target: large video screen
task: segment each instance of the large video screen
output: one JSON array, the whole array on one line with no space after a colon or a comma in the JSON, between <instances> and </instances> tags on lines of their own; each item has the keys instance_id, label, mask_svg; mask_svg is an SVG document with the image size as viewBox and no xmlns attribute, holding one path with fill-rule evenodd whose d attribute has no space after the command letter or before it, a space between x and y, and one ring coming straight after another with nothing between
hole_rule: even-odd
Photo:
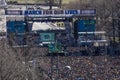
<instances>
[{"instance_id":1,"label":"large video screen","mask_svg":"<svg viewBox=\"0 0 120 80\"><path fill-rule=\"evenodd\" d=\"M40 37L42 42L48 42L56 40L55 39L55 34L53 33L40 33Z\"/></svg>"},{"instance_id":2,"label":"large video screen","mask_svg":"<svg viewBox=\"0 0 120 80\"><path fill-rule=\"evenodd\" d=\"M26 31L25 26L25 22L23 21L7 21L7 32L10 33L8 32L17 33L24 33Z\"/></svg>"},{"instance_id":3,"label":"large video screen","mask_svg":"<svg viewBox=\"0 0 120 80\"><path fill-rule=\"evenodd\" d=\"M95 20L80 20L78 23L78 32L94 32L95 30Z\"/></svg>"}]
</instances>

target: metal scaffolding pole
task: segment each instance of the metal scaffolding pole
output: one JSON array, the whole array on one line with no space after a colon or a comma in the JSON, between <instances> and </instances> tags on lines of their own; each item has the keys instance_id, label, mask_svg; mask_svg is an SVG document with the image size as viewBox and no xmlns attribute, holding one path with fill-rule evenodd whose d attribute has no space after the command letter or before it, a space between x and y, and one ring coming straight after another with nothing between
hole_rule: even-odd
<instances>
[{"instance_id":1,"label":"metal scaffolding pole","mask_svg":"<svg viewBox=\"0 0 120 80\"><path fill-rule=\"evenodd\" d=\"M52 10L53 3L54 1L53 0L49 0L49 9Z\"/></svg>"},{"instance_id":2,"label":"metal scaffolding pole","mask_svg":"<svg viewBox=\"0 0 120 80\"><path fill-rule=\"evenodd\" d=\"M119 41L119 45L120 43L120 10L118 13L118 31Z\"/></svg>"},{"instance_id":3,"label":"metal scaffolding pole","mask_svg":"<svg viewBox=\"0 0 120 80\"><path fill-rule=\"evenodd\" d=\"M61 9L62 5L62 0L59 0L59 6Z\"/></svg>"}]
</instances>

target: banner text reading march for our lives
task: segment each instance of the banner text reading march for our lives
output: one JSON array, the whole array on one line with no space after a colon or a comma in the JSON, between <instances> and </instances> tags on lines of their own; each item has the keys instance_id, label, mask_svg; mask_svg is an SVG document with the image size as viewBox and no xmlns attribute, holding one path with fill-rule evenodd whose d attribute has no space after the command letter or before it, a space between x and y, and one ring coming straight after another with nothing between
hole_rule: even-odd
<instances>
[{"instance_id":1,"label":"banner text reading march for our lives","mask_svg":"<svg viewBox=\"0 0 120 80\"><path fill-rule=\"evenodd\" d=\"M42 16L53 15L51 16L58 15L67 15L65 16L72 15L95 15L96 14L96 10L94 9L83 9L81 10L5 10L5 14L8 15L26 15L24 16L31 15L37 15Z\"/></svg>"}]
</instances>

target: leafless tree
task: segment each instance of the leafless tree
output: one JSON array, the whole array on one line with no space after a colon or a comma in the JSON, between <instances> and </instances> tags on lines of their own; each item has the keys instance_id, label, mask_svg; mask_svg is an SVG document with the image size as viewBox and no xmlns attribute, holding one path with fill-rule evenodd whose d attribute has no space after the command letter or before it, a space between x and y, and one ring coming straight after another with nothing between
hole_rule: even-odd
<instances>
[{"instance_id":1,"label":"leafless tree","mask_svg":"<svg viewBox=\"0 0 120 80\"><path fill-rule=\"evenodd\" d=\"M93 0L95 1L91 0L79 0L72 2L67 5L66 8L71 9L96 9L97 11L96 20L97 18L97 25L96 23L97 27L96 29L99 30L104 30L106 31L108 36L112 36L113 30L113 20L111 19L115 18L114 19L118 18L118 14L120 13L120 8L119 4L120 6L120 1L118 0ZM117 32L117 23L115 23L115 29Z\"/></svg>"}]
</instances>

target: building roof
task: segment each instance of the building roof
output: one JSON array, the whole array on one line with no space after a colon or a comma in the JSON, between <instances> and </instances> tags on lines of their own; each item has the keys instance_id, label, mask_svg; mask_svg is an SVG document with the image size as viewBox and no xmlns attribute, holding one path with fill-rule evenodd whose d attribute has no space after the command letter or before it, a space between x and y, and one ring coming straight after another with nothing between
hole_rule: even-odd
<instances>
[{"instance_id":1,"label":"building roof","mask_svg":"<svg viewBox=\"0 0 120 80\"><path fill-rule=\"evenodd\" d=\"M58 27L56 24L52 23L48 23L42 22L44 23L38 22L34 22L32 27L32 31L36 31L41 30L45 31L48 30L65 30L65 28L63 27Z\"/></svg>"}]
</instances>

